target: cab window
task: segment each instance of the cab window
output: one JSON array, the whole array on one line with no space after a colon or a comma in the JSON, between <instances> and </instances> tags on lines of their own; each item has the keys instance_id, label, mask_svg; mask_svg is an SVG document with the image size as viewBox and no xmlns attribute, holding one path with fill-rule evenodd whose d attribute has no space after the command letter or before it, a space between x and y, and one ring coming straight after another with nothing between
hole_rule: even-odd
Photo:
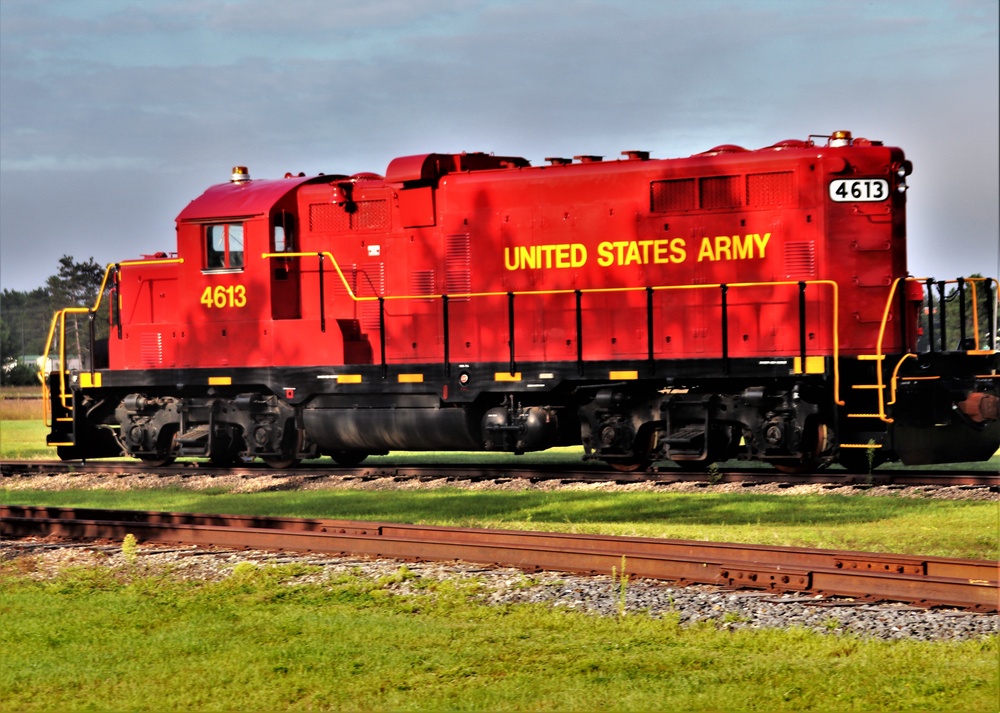
<instances>
[{"instance_id":1,"label":"cab window","mask_svg":"<svg viewBox=\"0 0 1000 713\"><path fill-rule=\"evenodd\" d=\"M294 252L294 216L288 212L283 211L274 216L273 235L273 252Z\"/></svg>"},{"instance_id":2,"label":"cab window","mask_svg":"<svg viewBox=\"0 0 1000 713\"><path fill-rule=\"evenodd\" d=\"M206 269L212 270L231 269L242 269L244 265L244 236L242 223L209 224L205 228L206 259L205 263Z\"/></svg>"}]
</instances>

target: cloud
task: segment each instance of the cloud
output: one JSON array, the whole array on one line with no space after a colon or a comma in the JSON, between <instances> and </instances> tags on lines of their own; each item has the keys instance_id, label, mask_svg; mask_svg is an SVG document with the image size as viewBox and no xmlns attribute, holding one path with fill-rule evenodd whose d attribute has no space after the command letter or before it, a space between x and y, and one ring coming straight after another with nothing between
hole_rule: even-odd
<instances>
[{"instance_id":1,"label":"cloud","mask_svg":"<svg viewBox=\"0 0 1000 713\"><path fill-rule=\"evenodd\" d=\"M984 254L995 263L997 237L998 13L993 1L941 2L632 2L578 1L568 13L564 2L480 0L375 0L365 3L175 0L89 2L2 0L0 8L0 175L4 192L0 222L0 280L6 288L31 289L52 272L19 243L30 234L54 250L109 261L134 254L136 241L125 231L107 232L116 223L142 236L172 235L172 217L209 184L224 180L231 165L249 165L255 177L295 172L382 172L394 156L431 151L481 150L525 156L538 164L544 156L593 153L615 158L623 149L648 149L656 157L684 156L727 142L753 148L842 128L904 147L916 165L910 202L911 261L918 272L943 266L951 273L981 269ZM932 238L957 225L972 248L939 256Z\"/></svg>"}]
</instances>

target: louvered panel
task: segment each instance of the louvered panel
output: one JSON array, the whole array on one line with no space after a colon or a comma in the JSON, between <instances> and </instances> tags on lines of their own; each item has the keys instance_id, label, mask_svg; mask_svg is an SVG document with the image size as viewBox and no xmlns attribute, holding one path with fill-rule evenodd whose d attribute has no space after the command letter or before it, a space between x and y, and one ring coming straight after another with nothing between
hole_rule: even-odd
<instances>
[{"instance_id":1,"label":"louvered panel","mask_svg":"<svg viewBox=\"0 0 1000 713\"><path fill-rule=\"evenodd\" d=\"M146 333L141 335L140 350L140 355L141 363L145 366L153 367L162 365L163 361L163 354L162 333Z\"/></svg>"},{"instance_id":2,"label":"louvered panel","mask_svg":"<svg viewBox=\"0 0 1000 713\"><path fill-rule=\"evenodd\" d=\"M446 244L446 279L445 292L450 295L457 294L466 294L471 292L471 247L469 234L447 235Z\"/></svg>"},{"instance_id":3,"label":"louvered panel","mask_svg":"<svg viewBox=\"0 0 1000 713\"><path fill-rule=\"evenodd\" d=\"M785 242L784 253L785 277L792 279L811 279L816 277L816 265L815 246L813 241Z\"/></svg>"}]
</instances>

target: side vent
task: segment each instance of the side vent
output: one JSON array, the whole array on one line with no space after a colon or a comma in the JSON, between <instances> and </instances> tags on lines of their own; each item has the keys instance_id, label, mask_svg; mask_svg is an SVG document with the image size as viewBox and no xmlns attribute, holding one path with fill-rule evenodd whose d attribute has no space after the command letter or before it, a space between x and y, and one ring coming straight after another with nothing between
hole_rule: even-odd
<instances>
[{"instance_id":1,"label":"side vent","mask_svg":"<svg viewBox=\"0 0 1000 713\"><path fill-rule=\"evenodd\" d=\"M357 284L356 295L365 297L378 296L383 296L385 292L385 278L384 263L365 263L358 266L356 280ZM375 300L367 300L360 303L360 318L362 330L367 333L378 333L380 325L379 320L379 303Z\"/></svg>"},{"instance_id":2,"label":"side vent","mask_svg":"<svg viewBox=\"0 0 1000 713\"><path fill-rule=\"evenodd\" d=\"M347 206L335 203L317 203L309 205L309 223L311 232L338 232L386 230L389 226L389 215L388 202L384 200L370 200L353 203L354 211L348 211Z\"/></svg>"},{"instance_id":3,"label":"side vent","mask_svg":"<svg viewBox=\"0 0 1000 713\"><path fill-rule=\"evenodd\" d=\"M689 211L697 209L697 196L695 179L685 179L658 181L650 182L650 199L651 211L661 213L670 212Z\"/></svg>"},{"instance_id":4,"label":"side vent","mask_svg":"<svg viewBox=\"0 0 1000 713\"><path fill-rule=\"evenodd\" d=\"M162 333L146 333L141 335L140 352L140 358L143 365L149 367L161 366L163 359Z\"/></svg>"},{"instance_id":5,"label":"side vent","mask_svg":"<svg viewBox=\"0 0 1000 713\"><path fill-rule=\"evenodd\" d=\"M784 251L785 277L789 279L814 279L816 275L816 269L815 246L813 241L785 242Z\"/></svg>"},{"instance_id":6,"label":"side vent","mask_svg":"<svg viewBox=\"0 0 1000 713\"><path fill-rule=\"evenodd\" d=\"M446 279L445 292L449 295L456 295L467 294L471 292L471 250L469 234L447 235L446 242ZM467 301L469 298L457 298L462 301Z\"/></svg>"},{"instance_id":7,"label":"side vent","mask_svg":"<svg viewBox=\"0 0 1000 713\"><path fill-rule=\"evenodd\" d=\"M774 172L772 173L748 174L746 178L747 207L753 207L783 206L795 203L794 172Z\"/></svg>"},{"instance_id":8,"label":"side vent","mask_svg":"<svg viewBox=\"0 0 1000 713\"><path fill-rule=\"evenodd\" d=\"M700 179L701 208L706 210L715 209L735 208L742 206L742 188L739 176L721 176L717 177L708 177Z\"/></svg>"}]
</instances>

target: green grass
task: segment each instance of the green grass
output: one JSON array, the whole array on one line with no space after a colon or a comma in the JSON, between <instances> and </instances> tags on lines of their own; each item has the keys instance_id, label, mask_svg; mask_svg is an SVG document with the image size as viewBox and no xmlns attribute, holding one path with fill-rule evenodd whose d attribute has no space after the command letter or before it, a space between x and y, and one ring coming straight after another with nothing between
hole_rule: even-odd
<instances>
[{"instance_id":1,"label":"green grass","mask_svg":"<svg viewBox=\"0 0 1000 713\"><path fill-rule=\"evenodd\" d=\"M50 459L56 457L55 449L47 446L45 440L48 429L41 420L0 420L0 460L33 460Z\"/></svg>"},{"instance_id":2,"label":"green grass","mask_svg":"<svg viewBox=\"0 0 1000 713\"><path fill-rule=\"evenodd\" d=\"M0 627L0 708L11 711L160 710L567 711L751 710L786 711L993 711L998 698L997 637L959 643L867 640L849 636L826 636L801 630L726 631L709 624L680 628L674 615L601 618L534 605L486 606L470 601L476 585L445 582L416 595L390 595L393 577L375 582L345 575L324 584L297 584L296 577L310 570L299 565L261 568L241 564L222 583L182 582L160 574L130 574L101 567L69 570L51 582L32 581L25 573L31 562L0 564L0 611L8 625Z\"/></svg>"},{"instance_id":3,"label":"green grass","mask_svg":"<svg viewBox=\"0 0 1000 713\"><path fill-rule=\"evenodd\" d=\"M222 487L207 491L170 488L115 490L40 491L0 489L0 504L62 506L370 520L451 526L484 527L690 539L993 559L999 557L1000 506L997 502L830 495L776 495L745 493L690 493L571 491L472 491L454 488L386 491L336 490L227 493Z\"/></svg>"}]
</instances>

